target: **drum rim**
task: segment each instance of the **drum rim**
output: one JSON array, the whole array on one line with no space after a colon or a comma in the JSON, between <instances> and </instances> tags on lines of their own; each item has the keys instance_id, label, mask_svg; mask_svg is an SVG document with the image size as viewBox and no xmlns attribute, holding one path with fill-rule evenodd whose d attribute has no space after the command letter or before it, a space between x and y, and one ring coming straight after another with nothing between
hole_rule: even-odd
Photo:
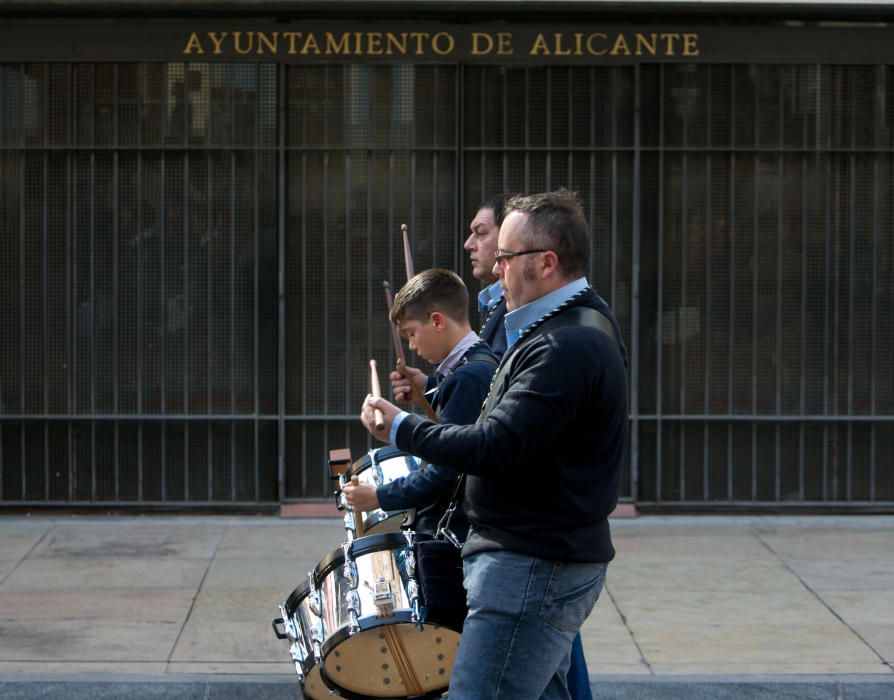
<instances>
[{"instance_id":1,"label":"drum rim","mask_svg":"<svg viewBox=\"0 0 894 700\"><path fill-rule=\"evenodd\" d=\"M381 700L382 696L372 696L354 692L344 688L330 678L326 671L326 657L334 650L334 646L360 633L395 623L417 625L411 618L411 612L406 610L396 611L392 617L379 619L374 617L367 617L360 620L360 631L354 634L350 634L347 627L343 626L332 633L323 645L322 652L323 663L319 667L320 674L324 685L328 688L351 700ZM449 676L443 687L417 696L411 696L415 700L425 700L429 698L438 698L445 692L449 685ZM444 625L425 622L425 626L445 629L460 635L458 631ZM405 695L390 696L396 700L409 697Z\"/></svg>"},{"instance_id":2,"label":"drum rim","mask_svg":"<svg viewBox=\"0 0 894 700\"><path fill-rule=\"evenodd\" d=\"M351 542L351 554L352 558L379 551L412 547L412 543L416 541L417 535L412 531L401 531L373 534L358 538ZM317 589L321 588L323 582L336 567L344 563L344 550L339 546L321 559L314 571L314 582ZM409 543L404 533L409 532L413 535Z\"/></svg>"},{"instance_id":3,"label":"drum rim","mask_svg":"<svg viewBox=\"0 0 894 700\"><path fill-rule=\"evenodd\" d=\"M305 687L307 683L309 673L316 666L322 684L327 690L332 690L322 677L323 673L321 666L317 666L311 655L311 663L309 667L305 672L303 677L299 680L299 683L303 697L311 697L305 693Z\"/></svg>"},{"instance_id":4,"label":"drum rim","mask_svg":"<svg viewBox=\"0 0 894 700\"><path fill-rule=\"evenodd\" d=\"M391 444L385 446L372 450L354 462L345 472L345 479L348 480L353 476L357 475L371 467L374 463L397 457L411 457L413 456ZM379 453L388 451L392 452L380 460L378 457Z\"/></svg>"},{"instance_id":5,"label":"drum rim","mask_svg":"<svg viewBox=\"0 0 894 700\"><path fill-rule=\"evenodd\" d=\"M306 580L297 586L289 596L283 606L286 612L289 616L293 616L302 602L310 593L310 586ZM314 572L313 580L316 580L316 576Z\"/></svg>"}]
</instances>

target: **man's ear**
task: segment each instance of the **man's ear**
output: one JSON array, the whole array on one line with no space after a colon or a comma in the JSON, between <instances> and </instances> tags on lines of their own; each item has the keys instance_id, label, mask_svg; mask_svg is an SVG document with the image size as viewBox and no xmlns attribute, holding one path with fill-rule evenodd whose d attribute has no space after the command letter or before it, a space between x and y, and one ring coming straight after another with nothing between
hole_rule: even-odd
<instances>
[{"instance_id":1,"label":"man's ear","mask_svg":"<svg viewBox=\"0 0 894 700\"><path fill-rule=\"evenodd\" d=\"M561 273L558 262L558 257L554 251L545 251L542 255L542 277L545 279Z\"/></svg>"},{"instance_id":2,"label":"man's ear","mask_svg":"<svg viewBox=\"0 0 894 700\"><path fill-rule=\"evenodd\" d=\"M429 317L432 324L436 331L443 331L446 327L446 318L442 312L436 311L432 311Z\"/></svg>"}]
</instances>

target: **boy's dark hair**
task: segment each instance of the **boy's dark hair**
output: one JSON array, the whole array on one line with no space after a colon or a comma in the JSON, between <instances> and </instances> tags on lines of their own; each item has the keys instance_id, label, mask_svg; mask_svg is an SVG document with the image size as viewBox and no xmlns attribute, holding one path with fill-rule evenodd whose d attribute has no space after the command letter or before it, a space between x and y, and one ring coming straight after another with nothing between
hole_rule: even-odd
<instances>
[{"instance_id":1,"label":"boy's dark hair","mask_svg":"<svg viewBox=\"0 0 894 700\"><path fill-rule=\"evenodd\" d=\"M506 203L513 197L508 194L499 194L479 205L478 210L485 209L489 209L493 211L494 224L498 227L501 225L506 212Z\"/></svg>"},{"instance_id":2,"label":"boy's dark hair","mask_svg":"<svg viewBox=\"0 0 894 700\"><path fill-rule=\"evenodd\" d=\"M554 251L558 257L559 265L567 278L576 278L585 274L591 251L589 228L578 194L562 188L555 191L529 195L512 197L506 204L506 213L517 211L529 215L526 225L518 234L527 248L538 248Z\"/></svg>"},{"instance_id":3,"label":"boy's dark hair","mask_svg":"<svg viewBox=\"0 0 894 700\"><path fill-rule=\"evenodd\" d=\"M449 270L434 268L418 273L399 290L394 299L390 317L393 323L398 323L403 320L411 320L426 321L432 312L437 311L459 323L468 323L469 294L465 285L459 276Z\"/></svg>"}]
</instances>

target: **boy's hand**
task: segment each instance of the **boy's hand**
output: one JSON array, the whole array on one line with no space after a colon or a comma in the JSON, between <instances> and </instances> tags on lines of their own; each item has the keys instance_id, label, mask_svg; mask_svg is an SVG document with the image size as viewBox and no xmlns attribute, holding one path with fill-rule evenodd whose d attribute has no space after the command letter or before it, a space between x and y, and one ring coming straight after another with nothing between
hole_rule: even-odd
<instances>
[{"instance_id":1,"label":"boy's hand","mask_svg":"<svg viewBox=\"0 0 894 700\"><path fill-rule=\"evenodd\" d=\"M405 366L404 370L411 379L405 378L400 372L392 371L389 376L392 386L392 394L395 401L420 404L418 400L415 400L410 385L410 379L419 389L419 395L424 393L427 377L424 372L416 368Z\"/></svg>"},{"instance_id":2,"label":"boy's hand","mask_svg":"<svg viewBox=\"0 0 894 700\"><path fill-rule=\"evenodd\" d=\"M356 510L363 511L371 511L377 509L379 506L376 490L376 486L362 483L355 485L348 483L342 489L348 504Z\"/></svg>"}]
</instances>

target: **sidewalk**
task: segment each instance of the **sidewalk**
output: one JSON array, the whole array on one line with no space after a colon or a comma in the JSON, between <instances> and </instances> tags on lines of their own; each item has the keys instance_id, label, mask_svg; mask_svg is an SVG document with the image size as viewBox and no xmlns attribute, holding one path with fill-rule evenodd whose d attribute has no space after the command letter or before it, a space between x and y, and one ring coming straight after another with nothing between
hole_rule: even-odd
<instances>
[{"instance_id":1,"label":"sidewalk","mask_svg":"<svg viewBox=\"0 0 894 700\"><path fill-rule=\"evenodd\" d=\"M312 568L341 542L344 532L337 519L294 520L275 517L64 516L52 517L0 516L0 698L69 697L298 698L298 685L286 642L275 639L270 623L282 603ZM609 569L607 587L582 632L594 693L597 698L894 698L894 516L778 517L678 517L614 519L613 530L618 556Z\"/></svg>"}]
</instances>

